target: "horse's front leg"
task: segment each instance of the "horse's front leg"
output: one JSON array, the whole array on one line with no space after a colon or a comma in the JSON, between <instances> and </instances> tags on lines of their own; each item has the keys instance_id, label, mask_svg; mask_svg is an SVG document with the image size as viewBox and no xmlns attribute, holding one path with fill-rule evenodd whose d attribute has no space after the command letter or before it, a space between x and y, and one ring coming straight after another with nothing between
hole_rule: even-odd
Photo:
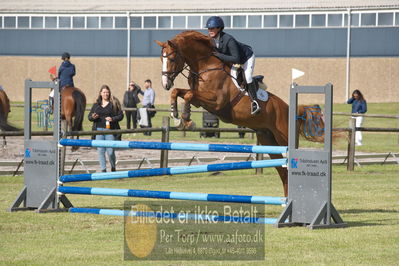
<instances>
[{"instance_id":1,"label":"horse's front leg","mask_svg":"<svg viewBox=\"0 0 399 266\"><path fill-rule=\"evenodd\" d=\"M170 99L171 101L171 117L173 118L175 126L179 129L182 129L187 127L190 122L190 113L189 115L190 109L190 103L189 103L192 97L192 93L190 90L178 88L174 88L171 93ZM177 102L177 97L181 97L185 100L185 104L183 110L182 118L179 118Z\"/></svg>"},{"instance_id":2,"label":"horse's front leg","mask_svg":"<svg viewBox=\"0 0 399 266\"><path fill-rule=\"evenodd\" d=\"M184 97L183 97L185 102L182 114L182 118L184 123L184 128L188 129L192 129L195 128L195 122L191 120L191 101L194 95L192 91L190 90L185 93Z\"/></svg>"},{"instance_id":3,"label":"horse's front leg","mask_svg":"<svg viewBox=\"0 0 399 266\"><path fill-rule=\"evenodd\" d=\"M174 88L171 92L170 96L171 106L171 117L174 119L178 119L178 114L177 97L179 96L181 89L178 88Z\"/></svg>"}]
</instances>

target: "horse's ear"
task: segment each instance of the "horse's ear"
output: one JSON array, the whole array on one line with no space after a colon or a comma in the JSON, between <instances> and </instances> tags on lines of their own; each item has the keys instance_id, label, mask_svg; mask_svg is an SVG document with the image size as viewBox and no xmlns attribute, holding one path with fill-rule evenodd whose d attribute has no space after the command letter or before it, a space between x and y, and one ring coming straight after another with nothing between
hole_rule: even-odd
<instances>
[{"instance_id":1,"label":"horse's ear","mask_svg":"<svg viewBox=\"0 0 399 266\"><path fill-rule=\"evenodd\" d=\"M159 46L164 47L165 43L161 42L157 40L154 40Z\"/></svg>"},{"instance_id":2,"label":"horse's ear","mask_svg":"<svg viewBox=\"0 0 399 266\"><path fill-rule=\"evenodd\" d=\"M176 46L172 41L168 40L168 45L173 48L176 48Z\"/></svg>"}]
</instances>

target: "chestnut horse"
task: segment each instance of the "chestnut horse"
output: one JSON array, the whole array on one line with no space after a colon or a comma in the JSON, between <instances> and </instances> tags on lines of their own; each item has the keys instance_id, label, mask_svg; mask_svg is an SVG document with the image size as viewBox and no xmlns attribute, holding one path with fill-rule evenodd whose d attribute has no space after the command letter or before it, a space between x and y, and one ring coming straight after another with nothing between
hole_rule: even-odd
<instances>
[{"instance_id":1,"label":"chestnut horse","mask_svg":"<svg viewBox=\"0 0 399 266\"><path fill-rule=\"evenodd\" d=\"M8 115L11 110L10 107L10 102L8 97L5 91L4 90L0 90L0 129L6 131L15 131L19 130L19 129L9 124L7 120L8 120Z\"/></svg>"},{"instance_id":2,"label":"chestnut horse","mask_svg":"<svg viewBox=\"0 0 399 266\"><path fill-rule=\"evenodd\" d=\"M172 40L165 42L156 41L162 48L161 58L162 62L162 83L165 90L172 89L174 80L183 70L188 70L188 77L189 90L176 88L172 90L171 96L172 106L172 115L174 119L178 119L176 99L180 95L185 101L185 111L181 118L186 128L192 125L189 114L191 104L197 107L202 107L209 112L215 114L223 121L255 130L260 145L288 146L288 105L280 98L270 92L267 102L259 101L261 112L255 115L251 115L250 110L251 99L235 86L231 74L231 65L224 63L212 54L214 50L210 37L195 31L185 31L175 36ZM324 127L320 112L318 116L313 112L310 117L302 112L310 112L310 108L300 107L298 112L306 120L298 119L298 123L303 124L308 120L320 119L318 126ZM276 167L283 184L284 194L288 195L288 173L286 168ZM323 135L304 134L301 130L299 133L308 139L315 141L323 140ZM272 154L268 155L273 159L283 158L283 155Z\"/></svg>"}]
</instances>

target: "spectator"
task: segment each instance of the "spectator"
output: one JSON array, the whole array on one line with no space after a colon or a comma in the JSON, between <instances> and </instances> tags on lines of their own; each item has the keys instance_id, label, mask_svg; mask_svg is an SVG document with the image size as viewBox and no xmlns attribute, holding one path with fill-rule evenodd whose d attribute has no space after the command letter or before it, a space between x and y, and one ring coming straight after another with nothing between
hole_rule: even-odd
<instances>
[{"instance_id":1,"label":"spectator","mask_svg":"<svg viewBox=\"0 0 399 266\"><path fill-rule=\"evenodd\" d=\"M352 114L363 114L367 112L367 104L362 94L359 90L354 90L352 94L352 96L347 102L348 104L352 104ZM361 146L362 144L362 132L360 131L356 131L355 140L357 146ZM357 119L356 120L356 127L361 127L363 120L363 116L354 116L353 118Z\"/></svg>"},{"instance_id":2,"label":"spectator","mask_svg":"<svg viewBox=\"0 0 399 266\"><path fill-rule=\"evenodd\" d=\"M98 97L95 103L94 103L88 116L88 119L93 122L93 130L103 131L113 129L120 129L119 123L123 118L123 114L121 106L119 100L115 97L112 96L110 88L107 85L103 85L100 90ZM112 172L116 171L116 158L115 153L113 148L107 148L99 147L98 152L101 170L102 172L106 172L106 163L105 152L107 153L111 167ZM95 140L116 140L115 136L111 134L107 135L96 135Z\"/></svg>"},{"instance_id":3,"label":"spectator","mask_svg":"<svg viewBox=\"0 0 399 266\"><path fill-rule=\"evenodd\" d=\"M64 52L61 58L63 61L60 67L59 68L58 73L59 85L61 90L66 86L74 87L73 76L75 76L76 72L75 65L70 62L70 55L68 52ZM50 110L52 110L52 107L54 103L54 92L52 89L49 96L49 100ZM50 74L50 79L54 80L58 78L52 74Z\"/></svg>"},{"instance_id":4,"label":"spectator","mask_svg":"<svg viewBox=\"0 0 399 266\"><path fill-rule=\"evenodd\" d=\"M155 108L154 104L155 98L155 93L152 87L152 83L150 79L147 79L144 84L145 89L143 98L142 103L143 108L151 108ZM152 125L151 118L155 116L156 111L148 111L148 109L146 111L147 121L146 126L142 126L140 127L147 128L152 128ZM151 132L145 132L144 135L151 136ZM142 113L140 113L141 117L142 118L143 118Z\"/></svg>"},{"instance_id":5,"label":"spectator","mask_svg":"<svg viewBox=\"0 0 399 266\"><path fill-rule=\"evenodd\" d=\"M144 95L144 93L138 85L133 81L131 81L128 88L125 93L124 95L123 102L125 108L137 108L137 104L140 103L140 98L139 100L138 94ZM126 109L125 113L127 121L127 129L131 129L131 120L133 123L133 128L136 129L137 127L137 110L135 111L127 111Z\"/></svg>"}]
</instances>

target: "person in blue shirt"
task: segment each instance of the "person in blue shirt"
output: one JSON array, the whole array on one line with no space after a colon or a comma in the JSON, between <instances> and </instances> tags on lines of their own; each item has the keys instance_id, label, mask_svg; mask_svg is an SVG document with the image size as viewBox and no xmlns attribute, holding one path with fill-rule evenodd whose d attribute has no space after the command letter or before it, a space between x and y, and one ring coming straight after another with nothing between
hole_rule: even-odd
<instances>
[{"instance_id":1,"label":"person in blue shirt","mask_svg":"<svg viewBox=\"0 0 399 266\"><path fill-rule=\"evenodd\" d=\"M75 65L70 62L70 55L68 52L64 52L61 57L63 61L60 66L58 72L58 78L61 91L65 86L74 87L73 77L75 76L76 72L76 70ZM51 91L49 96L49 100L50 110L54 109L52 108L54 101L54 93L55 92ZM52 73L50 76L52 80L58 79Z\"/></svg>"},{"instance_id":2,"label":"person in blue shirt","mask_svg":"<svg viewBox=\"0 0 399 266\"><path fill-rule=\"evenodd\" d=\"M245 73L245 78L246 80L248 93L252 101L251 106L251 114L257 114L261 110L259 105L257 101L257 90L256 85L252 78L255 62L255 56L251 47L242 43L238 42L234 37L228 34L223 31L224 27L224 23L221 17L217 16L212 16L207 20L206 27L208 30L208 35L214 41L215 49L214 55L224 62L235 64L241 64Z\"/></svg>"},{"instance_id":3,"label":"person in blue shirt","mask_svg":"<svg viewBox=\"0 0 399 266\"><path fill-rule=\"evenodd\" d=\"M347 102L348 104L352 104L352 114L365 114L367 111L367 104L365 99L362 93L358 90L354 90L352 94L352 96ZM361 146L362 144L362 135L361 131L356 131L355 140L357 146ZM363 116L354 116L352 117L356 119L356 127L361 127L363 120Z\"/></svg>"},{"instance_id":4,"label":"person in blue shirt","mask_svg":"<svg viewBox=\"0 0 399 266\"><path fill-rule=\"evenodd\" d=\"M153 88L152 87L152 82L150 79L146 79L144 85L145 90L143 95L142 104L143 108L146 108L147 116L147 126L140 126L143 128L152 128L152 124L151 120L154 115L155 115L155 111L148 111L148 108L155 108L154 104L155 98L155 92ZM151 136L151 132L145 132L142 134L149 136Z\"/></svg>"}]
</instances>

